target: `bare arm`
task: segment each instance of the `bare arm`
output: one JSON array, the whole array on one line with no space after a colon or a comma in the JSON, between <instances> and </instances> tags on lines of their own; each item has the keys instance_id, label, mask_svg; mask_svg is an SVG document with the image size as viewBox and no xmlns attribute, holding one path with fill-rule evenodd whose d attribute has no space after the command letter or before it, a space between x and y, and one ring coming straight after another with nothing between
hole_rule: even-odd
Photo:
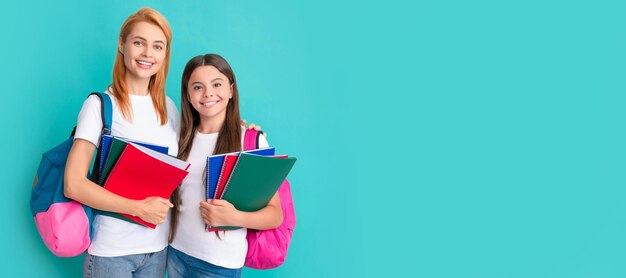
<instances>
[{"instance_id":1,"label":"bare arm","mask_svg":"<svg viewBox=\"0 0 626 278\"><path fill-rule=\"evenodd\" d=\"M238 210L231 204L228 201L211 199L200 203L201 214L205 223L214 226L236 226L249 228L259 230L264 230L276 228L282 224L283 218L282 210L278 193L276 193L269 202L267 206L255 212L243 212Z\"/></svg>"},{"instance_id":2,"label":"bare arm","mask_svg":"<svg viewBox=\"0 0 626 278\"><path fill-rule=\"evenodd\" d=\"M65 196L75 200L93 208L101 210L127 214L139 217L145 221L154 224L158 224L163 223L169 209L174 206L168 200L158 197L150 197L143 200L132 200L117 195L90 181L87 176L92 159L95 147L92 143L85 139L75 139L69 154L65 169L64 192Z\"/></svg>"}]
</instances>

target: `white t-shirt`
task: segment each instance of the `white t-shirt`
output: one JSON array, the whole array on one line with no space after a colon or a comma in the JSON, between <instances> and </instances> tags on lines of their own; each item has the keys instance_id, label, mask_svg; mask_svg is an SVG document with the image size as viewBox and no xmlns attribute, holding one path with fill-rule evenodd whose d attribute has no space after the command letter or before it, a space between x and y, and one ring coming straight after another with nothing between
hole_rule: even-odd
<instances>
[{"instance_id":1,"label":"white t-shirt","mask_svg":"<svg viewBox=\"0 0 626 278\"><path fill-rule=\"evenodd\" d=\"M214 232L206 232L205 225L200 213L200 202L205 200L205 190L203 182L203 175L206 165L207 156L212 155L217 141L218 133L204 134L197 132L194 137L192 148L187 161L192 165L188 168L189 173L182 183L180 191L182 201L179 207L179 221L176 230L176 234L171 246L189 255L215 265L233 269L243 267L247 251L246 228L223 232L219 232L221 239L217 238ZM259 147L268 147L268 143L264 136L260 136ZM245 129L242 129L242 146L244 135Z\"/></svg>"},{"instance_id":2,"label":"white t-shirt","mask_svg":"<svg viewBox=\"0 0 626 278\"><path fill-rule=\"evenodd\" d=\"M96 256L109 257L157 252L163 250L167 245L170 227L168 215L165 222L152 229L112 217L101 215L96 215L93 223L94 233L88 253ZM177 139L179 123L179 116L176 106L170 98L166 96L166 104L168 120L167 124L160 125L157 114L154 108L150 95L144 96L129 95L133 115L132 123L127 121L122 115L114 96L106 92L111 97L112 105L112 135L169 147L168 154L176 156L178 151ZM100 99L96 96L90 96L84 103L79 115L75 137L87 140L97 146L102 126Z\"/></svg>"}]
</instances>

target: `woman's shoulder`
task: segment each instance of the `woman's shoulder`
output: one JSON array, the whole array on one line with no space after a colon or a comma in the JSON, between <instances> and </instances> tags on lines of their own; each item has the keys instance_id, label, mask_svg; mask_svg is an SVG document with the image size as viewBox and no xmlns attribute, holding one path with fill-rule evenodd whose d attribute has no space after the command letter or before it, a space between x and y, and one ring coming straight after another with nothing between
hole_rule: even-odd
<instances>
[{"instance_id":1,"label":"woman's shoulder","mask_svg":"<svg viewBox=\"0 0 626 278\"><path fill-rule=\"evenodd\" d=\"M169 96L165 96L166 106L168 110L171 109L176 109L177 112L177 106L174 102Z\"/></svg>"},{"instance_id":2,"label":"woman's shoulder","mask_svg":"<svg viewBox=\"0 0 626 278\"><path fill-rule=\"evenodd\" d=\"M83 103L83 107L85 107L89 109L95 109L99 110L101 106L101 102L100 98L96 95L92 94L90 94L85 100ZM112 93L107 90L103 90L102 93L108 95L111 100L113 106L117 105L116 104L115 98L112 94Z\"/></svg>"},{"instance_id":3,"label":"woman's shoulder","mask_svg":"<svg viewBox=\"0 0 626 278\"><path fill-rule=\"evenodd\" d=\"M166 102L166 108L168 117L172 124L178 129L179 126L180 116L176 105L169 96L165 96Z\"/></svg>"},{"instance_id":4,"label":"woman's shoulder","mask_svg":"<svg viewBox=\"0 0 626 278\"><path fill-rule=\"evenodd\" d=\"M172 108L177 110L177 106L173 100L168 96L165 96L166 106L168 109Z\"/></svg>"}]
</instances>

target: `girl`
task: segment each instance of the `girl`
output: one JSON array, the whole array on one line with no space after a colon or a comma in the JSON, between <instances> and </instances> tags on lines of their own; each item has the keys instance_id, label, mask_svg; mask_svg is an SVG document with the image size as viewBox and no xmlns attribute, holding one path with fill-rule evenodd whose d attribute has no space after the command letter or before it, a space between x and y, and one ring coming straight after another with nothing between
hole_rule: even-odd
<instances>
[{"instance_id":1,"label":"girl","mask_svg":"<svg viewBox=\"0 0 626 278\"><path fill-rule=\"evenodd\" d=\"M207 156L242 150L244 128L239 125L240 120L237 85L234 74L229 64L220 55L209 54L195 57L188 62L184 70L182 79L181 102L182 119L179 140L178 157L191 163L188 175L173 196L173 200L171 244L168 250L168 274L170 278L185 277L240 277L247 250L246 227L259 230L276 228L282 223L282 212L278 193L274 196L266 207L256 212L241 212L225 200L205 200L203 191L205 187L203 175ZM206 232L205 224L216 226L237 226L245 228L226 232ZM267 141L261 135L259 147L268 147Z\"/></svg>"},{"instance_id":2,"label":"girl","mask_svg":"<svg viewBox=\"0 0 626 278\"><path fill-rule=\"evenodd\" d=\"M163 224L152 229L104 215L96 215L93 224L94 233L83 267L84 277L165 277L167 238L169 234L168 211L173 206L169 200L157 197L152 197L141 200L133 200L124 198L109 192L86 178L94 152L99 140L101 127L100 100L93 95L85 101L79 114L75 138L66 164L64 190L66 196L96 209L133 215L153 224ZM161 14L151 8L142 8L136 13L129 16L121 27L111 85L105 90L111 97L113 106L112 135L168 146L170 156L178 153L177 135L179 119L178 112L172 100L165 96L165 82L169 64L172 33L169 24Z\"/></svg>"}]
</instances>

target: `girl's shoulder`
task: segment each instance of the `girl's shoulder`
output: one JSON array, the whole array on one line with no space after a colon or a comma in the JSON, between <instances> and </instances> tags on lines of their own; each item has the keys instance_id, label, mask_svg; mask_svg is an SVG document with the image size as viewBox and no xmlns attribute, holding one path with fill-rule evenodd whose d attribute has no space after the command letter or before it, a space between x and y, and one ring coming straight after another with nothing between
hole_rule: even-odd
<instances>
[{"instance_id":1,"label":"girl's shoulder","mask_svg":"<svg viewBox=\"0 0 626 278\"><path fill-rule=\"evenodd\" d=\"M269 147L269 144L265 136L264 135L260 135L259 137L258 135L258 140L259 148L265 148ZM242 131L242 137L241 135L242 143L245 137L245 133L247 129L247 128L243 126L241 127Z\"/></svg>"}]
</instances>

